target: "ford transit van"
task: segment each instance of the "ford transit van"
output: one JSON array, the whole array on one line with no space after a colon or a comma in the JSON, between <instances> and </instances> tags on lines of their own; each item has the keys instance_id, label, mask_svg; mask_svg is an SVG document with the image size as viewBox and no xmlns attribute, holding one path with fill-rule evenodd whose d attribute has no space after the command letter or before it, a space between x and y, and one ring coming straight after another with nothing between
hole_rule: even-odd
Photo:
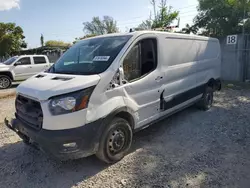
<instances>
[{"instance_id":1,"label":"ford transit van","mask_svg":"<svg viewBox=\"0 0 250 188\"><path fill-rule=\"evenodd\" d=\"M204 110L210 109L213 102L213 93L221 88L220 78L221 66L221 56L220 45L217 39L198 36L151 31L142 31L123 34L111 34L85 39L78 42L65 52L63 56L45 72L37 74L19 85L17 89L15 118L11 120L5 120L5 124L22 138L24 142L62 160L75 159L95 154L102 160L108 163L113 163L122 159L128 151L132 143L133 133L149 126L160 120L189 106L195 104Z\"/></svg>"}]
</instances>

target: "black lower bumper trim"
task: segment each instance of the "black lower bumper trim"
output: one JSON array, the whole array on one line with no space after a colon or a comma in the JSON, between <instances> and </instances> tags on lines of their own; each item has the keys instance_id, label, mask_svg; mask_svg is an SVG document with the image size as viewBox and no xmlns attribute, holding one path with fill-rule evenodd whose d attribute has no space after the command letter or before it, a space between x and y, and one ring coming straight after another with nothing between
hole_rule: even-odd
<instances>
[{"instance_id":1,"label":"black lower bumper trim","mask_svg":"<svg viewBox=\"0 0 250 188\"><path fill-rule=\"evenodd\" d=\"M89 156L93 154L97 151L99 143L99 132L101 129L101 120L90 123L78 128L69 129L65 130L48 130L42 129L38 131L31 128L18 119L14 119L10 122L5 119L5 125L10 129L18 134L21 139L26 143L30 145L35 146L41 150L61 160L75 159Z\"/></svg>"}]
</instances>

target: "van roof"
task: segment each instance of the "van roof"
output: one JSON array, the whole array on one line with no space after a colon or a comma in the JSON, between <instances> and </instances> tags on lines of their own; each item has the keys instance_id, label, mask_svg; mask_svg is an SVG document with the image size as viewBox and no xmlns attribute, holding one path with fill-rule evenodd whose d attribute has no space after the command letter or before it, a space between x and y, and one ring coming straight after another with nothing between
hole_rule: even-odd
<instances>
[{"instance_id":1,"label":"van roof","mask_svg":"<svg viewBox=\"0 0 250 188\"><path fill-rule=\"evenodd\" d=\"M132 36L131 35L135 37L145 34L152 34L161 35L165 35L169 37L188 38L204 40L209 40L213 39L217 40L219 39L208 37L196 35L185 34L179 33L175 33L159 31L154 31L146 30L144 31L137 31L125 33L118 33L106 34L94 37L95 38L103 37L116 36L123 36L128 35Z\"/></svg>"}]
</instances>

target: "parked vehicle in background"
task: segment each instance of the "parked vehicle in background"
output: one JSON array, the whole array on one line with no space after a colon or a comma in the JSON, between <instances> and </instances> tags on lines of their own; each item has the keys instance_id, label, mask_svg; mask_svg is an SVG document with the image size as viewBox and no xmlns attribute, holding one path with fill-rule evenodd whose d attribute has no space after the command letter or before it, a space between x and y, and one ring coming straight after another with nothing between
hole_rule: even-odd
<instances>
[{"instance_id":1,"label":"parked vehicle in background","mask_svg":"<svg viewBox=\"0 0 250 188\"><path fill-rule=\"evenodd\" d=\"M75 159L95 154L102 160L108 163L113 163L122 159L129 150L132 142L133 133L146 127L191 105L196 104L203 110L207 110L211 108L213 101L213 93L221 88L220 77L221 62L220 45L217 39L205 37L152 31L142 31L125 34L110 34L82 40L71 47L48 71L39 74L22 83L17 87L16 110L16 118L11 121L6 120L5 124L22 138L24 142L37 147L61 159Z\"/></svg>"},{"instance_id":2,"label":"parked vehicle in background","mask_svg":"<svg viewBox=\"0 0 250 188\"><path fill-rule=\"evenodd\" d=\"M9 88L12 84L13 81L20 81L25 80L34 75L48 69L51 65L47 56L43 55L23 55L21 56L15 56L10 58L4 62L0 63L0 89L4 89Z\"/></svg>"}]
</instances>

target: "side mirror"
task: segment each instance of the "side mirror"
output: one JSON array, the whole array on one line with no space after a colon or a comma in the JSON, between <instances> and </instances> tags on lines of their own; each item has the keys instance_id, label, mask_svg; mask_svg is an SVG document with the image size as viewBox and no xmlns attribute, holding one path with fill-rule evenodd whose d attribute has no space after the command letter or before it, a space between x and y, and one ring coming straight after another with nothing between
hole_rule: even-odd
<instances>
[{"instance_id":1,"label":"side mirror","mask_svg":"<svg viewBox=\"0 0 250 188\"><path fill-rule=\"evenodd\" d=\"M16 66L21 65L21 62L17 62L13 65Z\"/></svg>"},{"instance_id":2,"label":"side mirror","mask_svg":"<svg viewBox=\"0 0 250 188\"><path fill-rule=\"evenodd\" d=\"M124 84L124 79L125 81L124 76L124 72L122 67L119 67L118 72L120 79L120 85Z\"/></svg>"}]
</instances>

